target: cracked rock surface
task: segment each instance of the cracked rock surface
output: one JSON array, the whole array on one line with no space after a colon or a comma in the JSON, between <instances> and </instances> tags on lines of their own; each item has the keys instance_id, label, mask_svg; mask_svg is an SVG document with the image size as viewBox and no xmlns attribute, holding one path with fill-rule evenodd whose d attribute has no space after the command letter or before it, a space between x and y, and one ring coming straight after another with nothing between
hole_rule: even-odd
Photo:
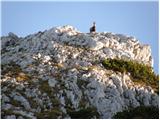
<instances>
[{"instance_id":1,"label":"cracked rock surface","mask_svg":"<svg viewBox=\"0 0 160 120\"><path fill-rule=\"evenodd\" d=\"M153 67L153 61L151 55L151 49L149 45L140 44L136 38L119 34L109 33L104 32L100 33L84 33L80 32L73 27L68 25L64 26L56 27L21 38L10 32L8 36L1 37L1 62L2 66L1 89L1 112L2 118L9 119L17 119L28 118L32 119L37 118L72 118L70 112L71 111L77 111L91 107L94 107L98 113L100 118L106 118L104 119L112 118L115 113L128 109L130 107L134 108L141 105L158 107L159 103L158 96L150 86L136 84L133 82L129 73L121 73L105 69L102 65L100 61L109 58L117 58L119 59L136 61ZM97 116L92 116L92 118L97 118Z\"/></svg>"}]
</instances>

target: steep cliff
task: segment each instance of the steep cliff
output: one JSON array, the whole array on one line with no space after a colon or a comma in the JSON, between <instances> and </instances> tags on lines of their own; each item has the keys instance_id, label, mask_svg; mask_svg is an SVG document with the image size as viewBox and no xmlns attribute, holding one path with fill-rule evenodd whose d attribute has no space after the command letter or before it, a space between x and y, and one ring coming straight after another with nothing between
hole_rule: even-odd
<instances>
[{"instance_id":1,"label":"steep cliff","mask_svg":"<svg viewBox=\"0 0 160 120\"><path fill-rule=\"evenodd\" d=\"M140 106L151 106L158 109L158 84L156 77L152 71L153 61L151 55L151 50L149 45L142 45L136 38L119 34L108 33L104 32L100 33L82 33L76 30L74 27L67 25L68 26L57 27L30 35L23 38L19 37L12 33L7 36L1 37L1 60L2 76L1 80L2 104L1 106L2 118L111 118L118 112L119 112ZM126 69L123 71L117 69L113 69L117 64L109 67L102 63L106 60L111 60L131 61L137 65L141 65L145 68L149 68L149 72L153 78L152 81L156 80L154 85L151 83L147 84L146 79L150 80L150 77L145 77L147 72L144 73L145 80L143 81L133 76L133 72ZM139 71L140 73L144 72Z\"/></svg>"}]
</instances>

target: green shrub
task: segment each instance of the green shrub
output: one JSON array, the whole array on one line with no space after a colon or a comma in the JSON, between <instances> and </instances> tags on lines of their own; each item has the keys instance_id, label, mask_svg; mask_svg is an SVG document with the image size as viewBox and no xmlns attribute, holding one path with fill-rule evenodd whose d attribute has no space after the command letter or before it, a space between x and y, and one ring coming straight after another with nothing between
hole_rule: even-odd
<instances>
[{"instance_id":1,"label":"green shrub","mask_svg":"<svg viewBox=\"0 0 160 120\"><path fill-rule=\"evenodd\" d=\"M118 119L158 119L159 117L159 109L155 107L150 107L141 106L134 108L120 112L116 113L113 117L113 118Z\"/></svg>"},{"instance_id":2,"label":"green shrub","mask_svg":"<svg viewBox=\"0 0 160 120\"><path fill-rule=\"evenodd\" d=\"M7 64L2 64L1 67L2 71L1 74L4 75L9 74L7 75L12 76L16 77L21 71L22 73L22 70L20 66L14 62L13 61Z\"/></svg>"},{"instance_id":3,"label":"green shrub","mask_svg":"<svg viewBox=\"0 0 160 120\"><path fill-rule=\"evenodd\" d=\"M128 72L130 73L133 80L133 81L138 82L142 82L146 84L146 85L150 85L158 94L159 87L158 85L159 83L159 76L157 75L153 72L151 67L134 61L126 61L119 59L107 59L103 61L102 60L102 64L106 69L122 72Z\"/></svg>"},{"instance_id":4,"label":"green shrub","mask_svg":"<svg viewBox=\"0 0 160 120\"><path fill-rule=\"evenodd\" d=\"M99 118L99 114L96 109L97 108L91 107L87 108L85 108L78 110L80 111L69 110L68 112L71 118L74 119L88 119L95 118L93 117Z\"/></svg>"}]
</instances>

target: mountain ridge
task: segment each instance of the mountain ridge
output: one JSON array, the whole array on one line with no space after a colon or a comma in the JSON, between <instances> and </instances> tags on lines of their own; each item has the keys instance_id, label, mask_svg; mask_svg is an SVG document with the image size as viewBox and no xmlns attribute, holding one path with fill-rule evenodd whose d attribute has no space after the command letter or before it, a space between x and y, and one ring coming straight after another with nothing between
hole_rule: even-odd
<instances>
[{"instance_id":1,"label":"mountain ridge","mask_svg":"<svg viewBox=\"0 0 160 120\"><path fill-rule=\"evenodd\" d=\"M21 38L17 37L15 34L11 33L7 36L1 37L2 49L1 64L2 62L2 118L72 118L80 114L80 117L85 110L95 115L88 117L93 118L112 118L115 113L128 109L130 107L134 108L142 105L145 106L151 106L158 107L158 96L150 86L139 84L135 84L132 80L129 72L124 73L118 72L104 68L101 62L106 59L118 59L137 62L152 67L153 65L153 60L151 56L151 49L149 45L142 45L136 38L119 34L107 33L103 32L99 33L83 33L71 26L68 25L64 26L56 27Z\"/></svg>"}]
</instances>

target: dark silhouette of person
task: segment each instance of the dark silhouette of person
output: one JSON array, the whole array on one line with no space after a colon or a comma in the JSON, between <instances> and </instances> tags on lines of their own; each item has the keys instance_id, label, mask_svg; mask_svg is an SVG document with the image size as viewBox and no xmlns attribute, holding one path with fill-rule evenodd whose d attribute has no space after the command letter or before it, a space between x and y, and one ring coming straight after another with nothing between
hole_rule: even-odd
<instances>
[{"instance_id":1,"label":"dark silhouette of person","mask_svg":"<svg viewBox=\"0 0 160 120\"><path fill-rule=\"evenodd\" d=\"M93 25L90 29L90 33L96 32L96 24L97 23L93 22Z\"/></svg>"}]
</instances>

